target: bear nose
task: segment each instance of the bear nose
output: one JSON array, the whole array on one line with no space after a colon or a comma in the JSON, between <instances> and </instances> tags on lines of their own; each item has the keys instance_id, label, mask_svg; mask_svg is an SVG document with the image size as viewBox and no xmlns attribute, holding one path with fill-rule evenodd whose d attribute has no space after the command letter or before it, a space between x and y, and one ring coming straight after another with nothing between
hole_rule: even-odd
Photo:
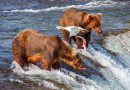
<instances>
[{"instance_id":1,"label":"bear nose","mask_svg":"<svg viewBox=\"0 0 130 90\"><path fill-rule=\"evenodd\" d=\"M103 33L102 30L99 32L98 31L99 34Z\"/></svg>"},{"instance_id":2,"label":"bear nose","mask_svg":"<svg viewBox=\"0 0 130 90\"><path fill-rule=\"evenodd\" d=\"M100 34L103 33L101 30Z\"/></svg>"}]
</instances>

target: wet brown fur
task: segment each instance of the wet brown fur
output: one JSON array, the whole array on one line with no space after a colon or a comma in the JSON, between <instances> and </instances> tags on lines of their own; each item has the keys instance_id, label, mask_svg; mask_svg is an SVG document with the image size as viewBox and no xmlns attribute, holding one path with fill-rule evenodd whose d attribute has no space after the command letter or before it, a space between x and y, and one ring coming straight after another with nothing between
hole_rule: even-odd
<instances>
[{"instance_id":1,"label":"wet brown fur","mask_svg":"<svg viewBox=\"0 0 130 90\"><path fill-rule=\"evenodd\" d=\"M60 67L61 60L65 61L68 64L77 69L82 68L83 66L81 61L80 63L80 59L81 59L76 50L77 49L72 49L65 44L58 35L46 35L34 29L27 29L22 31L14 37L12 44L12 49L14 57L14 60L22 67L24 67L24 63L33 63L42 62L41 65L41 67L42 69L51 70L51 67L55 69L59 69Z\"/></svg>"},{"instance_id":2,"label":"wet brown fur","mask_svg":"<svg viewBox=\"0 0 130 90\"><path fill-rule=\"evenodd\" d=\"M75 8L71 8L67 10L62 14L60 21L60 24L58 25L63 26L76 26L81 27L89 31L83 32L80 31L77 35L77 36L81 36L85 38L86 42L86 47L88 47L88 44L90 40L91 34L91 32L92 28L95 32L100 33L102 33L101 24L100 19L102 15L101 13L96 14L98 15L90 14L86 11L83 11ZM69 37L69 32L66 30L61 30L62 35L64 40L71 44L71 40L72 38L76 41L78 48L82 48L81 45L82 47L82 42L79 38L75 37Z\"/></svg>"}]
</instances>

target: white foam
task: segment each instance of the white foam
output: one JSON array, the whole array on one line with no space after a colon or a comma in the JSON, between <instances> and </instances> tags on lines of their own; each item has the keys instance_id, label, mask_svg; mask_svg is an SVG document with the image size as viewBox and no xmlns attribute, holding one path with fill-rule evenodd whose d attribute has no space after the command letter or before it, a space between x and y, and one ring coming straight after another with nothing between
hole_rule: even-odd
<instances>
[{"instance_id":1,"label":"white foam","mask_svg":"<svg viewBox=\"0 0 130 90\"><path fill-rule=\"evenodd\" d=\"M116 36L112 35L106 38L105 41L106 42L103 46L107 49L113 52L117 53L117 54L116 58L123 63L126 67L130 68L130 60L129 62L130 58L130 31L127 32L123 34L120 34Z\"/></svg>"},{"instance_id":2,"label":"white foam","mask_svg":"<svg viewBox=\"0 0 130 90\"><path fill-rule=\"evenodd\" d=\"M14 82L23 83L21 84L25 83L21 80L11 78L10 81L12 82Z\"/></svg>"},{"instance_id":3,"label":"white foam","mask_svg":"<svg viewBox=\"0 0 130 90\"><path fill-rule=\"evenodd\" d=\"M87 3L83 5L73 5L62 7L58 7L56 6L43 9L34 9L36 10L31 9L17 10L3 11L1 12L22 12L37 13L47 11L61 10L65 10L71 8L76 8L74 7L81 9L91 9L89 10L94 9L100 9L98 10L103 9L107 9L112 8L117 9L115 8L121 9L123 7L128 5L128 2L121 2L107 1L93 1L88 3Z\"/></svg>"},{"instance_id":4,"label":"white foam","mask_svg":"<svg viewBox=\"0 0 130 90\"><path fill-rule=\"evenodd\" d=\"M50 88L54 88L57 86L55 86L51 83L46 84L48 83L44 81L45 80L53 80L53 81L58 83L61 84L65 85L67 88L75 90L80 90L78 89L86 90L91 89L89 88L96 90L104 90L98 85L97 84L97 83L92 80L89 79L82 76L76 74L65 69L61 69L61 71L59 70L51 70L51 73L50 71L42 70L36 66L35 65L31 65L30 70L26 71L22 70L18 64L14 61L12 63L12 67L14 64L15 68L12 69L14 72L19 74L20 75L22 74L29 75L31 76L27 77L35 81L36 80L38 80L34 77L32 76L39 75L40 75L40 80L43 79L43 81L40 82L43 82L45 86L49 88L52 87ZM78 78L80 81L81 82L77 81L76 77L78 77ZM60 72L63 71L67 73ZM18 68L19 70L16 69ZM49 84L51 85L48 85Z\"/></svg>"},{"instance_id":5,"label":"white foam","mask_svg":"<svg viewBox=\"0 0 130 90\"><path fill-rule=\"evenodd\" d=\"M107 36L105 40L106 44L103 45L104 47L114 52L121 54L125 54L130 55L130 31L123 34L120 34L116 36L112 35L108 37Z\"/></svg>"},{"instance_id":6,"label":"white foam","mask_svg":"<svg viewBox=\"0 0 130 90\"><path fill-rule=\"evenodd\" d=\"M21 67L17 62L13 61L10 68L15 72L20 73L18 74L24 73L24 71Z\"/></svg>"},{"instance_id":7,"label":"white foam","mask_svg":"<svg viewBox=\"0 0 130 90\"><path fill-rule=\"evenodd\" d=\"M43 81L39 83L39 86L43 84L45 85L43 86L48 88L48 86L51 90L52 89L60 90L58 87L54 86L54 84L48 81L44 80Z\"/></svg>"},{"instance_id":8,"label":"white foam","mask_svg":"<svg viewBox=\"0 0 130 90\"><path fill-rule=\"evenodd\" d=\"M129 90L130 88L130 76L129 69L127 68L125 68L117 63L116 62L116 61L109 56L105 55L105 52L100 53L102 52L98 51L96 51L90 44L89 47L87 51L82 51L82 55L83 54L88 57L92 59L94 61L98 62L104 67L106 68L103 68L107 70L103 70L108 72L106 73L112 77L114 77L116 81L120 83L126 90ZM106 78L110 83L111 81L109 79L109 77L106 77ZM112 82L114 82L113 80Z\"/></svg>"}]
</instances>

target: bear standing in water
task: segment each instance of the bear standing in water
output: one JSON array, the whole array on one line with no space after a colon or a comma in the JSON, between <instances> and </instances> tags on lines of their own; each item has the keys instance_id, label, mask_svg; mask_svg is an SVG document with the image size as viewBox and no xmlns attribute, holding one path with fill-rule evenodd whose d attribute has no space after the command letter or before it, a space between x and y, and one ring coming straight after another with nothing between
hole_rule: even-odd
<instances>
[{"instance_id":1,"label":"bear standing in water","mask_svg":"<svg viewBox=\"0 0 130 90\"><path fill-rule=\"evenodd\" d=\"M27 29L20 32L20 33L15 36L12 42L12 48L14 59L21 67L24 67L24 63L33 63L42 62L41 65L41 69L51 70L51 67L55 69L59 69L60 67L61 60L62 60L73 67L74 68L81 70L83 68L83 64L82 63L81 58L77 52L76 49L72 49L65 44L58 35L46 35L34 29Z\"/></svg>"},{"instance_id":2,"label":"bear standing in water","mask_svg":"<svg viewBox=\"0 0 130 90\"><path fill-rule=\"evenodd\" d=\"M76 36L80 36L84 38L86 41L86 47L88 47L88 44L90 40L91 34L91 30L93 30L99 34L102 33L101 24L101 23L100 19L102 15L103 14L99 13L96 15L87 13L89 12L84 11L74 8L71 8L67 10L62 14L60 21L60 24L58 25L63 26L76 26L81 27L87 30L88 31L82 32L81 30L75 37L73 36L74 37L69 37L69 31L65 30L62 29L61 32L64 40L71 44L71 39L73 38L75 42L76 40L77 47L82 49L83 47L83 41L77 37Z\"/></svg>"}]
</instances>

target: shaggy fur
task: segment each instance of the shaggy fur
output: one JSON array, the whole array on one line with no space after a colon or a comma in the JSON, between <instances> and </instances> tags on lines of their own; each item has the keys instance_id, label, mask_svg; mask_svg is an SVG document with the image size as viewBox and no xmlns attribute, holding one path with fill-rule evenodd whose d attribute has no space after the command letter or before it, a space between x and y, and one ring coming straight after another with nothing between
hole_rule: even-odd
<instances>
[{"instance_id":1,"label":"shaggy fur","mask_svg":"<svg viewBox=\"0 0 130 90\"><path fill-rule=\"evenodd\" d=\"M46 35L34 29L27 29L22 31L14 37L12 44L12 49L14 57L14 60L22 67L24 67L24 63L33 63L42 62L41 65L41 67L42 69L51 70L51 67L55 69L59 69L60 67L61 60L62 60L73 67L77 69L79 69L83 68L83 63L82 65L81 59L79 55L76 50L77 49L72 49L65 44L58 35Z\"/></svg>"}]
</instances>

